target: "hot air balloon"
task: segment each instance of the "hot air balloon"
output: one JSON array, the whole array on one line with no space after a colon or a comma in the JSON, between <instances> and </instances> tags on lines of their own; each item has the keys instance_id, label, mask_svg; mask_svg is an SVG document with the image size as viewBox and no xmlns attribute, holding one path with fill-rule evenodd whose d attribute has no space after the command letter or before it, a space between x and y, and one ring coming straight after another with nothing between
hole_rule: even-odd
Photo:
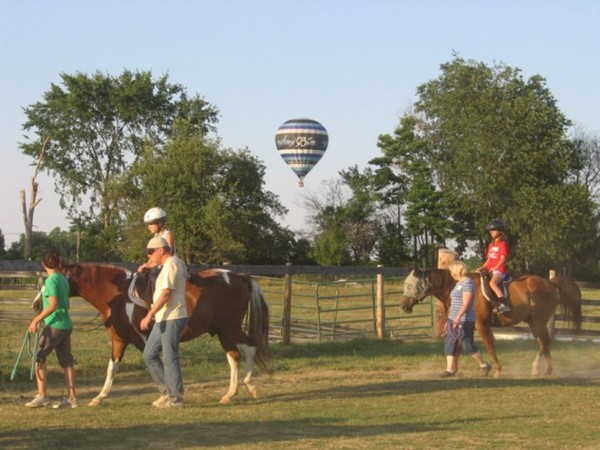
<instances>
[{"instance_id":1,"label":"hot air balloon","mask_svg":"<svg viewBox=\"0 0 600 450\"><path fill-rule=\"evenodd\" d=\"M288 166L295 172L299 179L299 186L304 187L304 178L308 173L319 161L327 149L328 141L328 134L325 128L318 122L314 120L305 118L287 120L279 127L276 133L275 138L276 145L278 152Z\"/></svg>"}]
</instances>

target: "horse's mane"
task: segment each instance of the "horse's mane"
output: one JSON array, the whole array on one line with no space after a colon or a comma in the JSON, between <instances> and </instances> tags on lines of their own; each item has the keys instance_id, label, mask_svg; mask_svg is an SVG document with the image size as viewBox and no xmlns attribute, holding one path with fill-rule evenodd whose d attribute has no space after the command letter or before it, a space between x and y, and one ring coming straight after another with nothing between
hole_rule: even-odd
<instances>
[{"instance_id":1,"label":"horse's mane","mask_svg":"<svg viewBox=\"0 0 600 450\"><path fill-rule=\"evenodd\" d=\"M76 263L66 266L72 268L80 267L81 269L86 271L89 277L93 280L92 283L96 283L101 279L109 280L116 284L119 284L131 278L132 274L130 270L118 266L114 264L92 263Z\"/></svg>"}]
</instances>

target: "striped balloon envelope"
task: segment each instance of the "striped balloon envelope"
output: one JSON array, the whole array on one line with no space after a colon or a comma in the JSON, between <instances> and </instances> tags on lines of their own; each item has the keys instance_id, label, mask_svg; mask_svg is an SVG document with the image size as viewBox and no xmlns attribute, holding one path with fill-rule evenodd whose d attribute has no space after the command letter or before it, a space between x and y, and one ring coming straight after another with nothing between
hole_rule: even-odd
<instances>
[{"instance_id":1,"label":"striped balloon envelope","mask_svg":"<svg viewBox=\"0 0 600 450\"><path fill-rule=\"evenodd\" d=\"M304 178L319 161L327 149L328 143L328 134L324 126L315 120L304 118L287 120L279 127L276 133L275 138L276 145L278 152L285 162L295 173L299 179L299 186L303 188L304 182Z\"/></svg>"}]
</instances>

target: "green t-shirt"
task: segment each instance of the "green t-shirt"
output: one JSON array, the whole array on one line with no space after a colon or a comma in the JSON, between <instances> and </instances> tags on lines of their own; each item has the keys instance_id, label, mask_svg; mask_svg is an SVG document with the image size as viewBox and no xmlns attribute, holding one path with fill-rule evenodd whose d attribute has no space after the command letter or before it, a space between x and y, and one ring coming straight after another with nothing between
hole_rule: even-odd
<instances>
[{"instance_id":1,"label":"green t-shirt","mask_svg":"<svg viewBox=\"0 0 600 450\"><path fill-rule=\"evenodd\" d=\"M60 273L56 272L47 277L43 294L43 307L46 308L49 303L48 297L52 296L57 298L58 302L57 308L54 312L44 319L45 325L54 328L66 330L73 328L73 324L68 312L69 308L69 299L70 291L68 282L65 277Z\"/></svg>"}]
</instances>

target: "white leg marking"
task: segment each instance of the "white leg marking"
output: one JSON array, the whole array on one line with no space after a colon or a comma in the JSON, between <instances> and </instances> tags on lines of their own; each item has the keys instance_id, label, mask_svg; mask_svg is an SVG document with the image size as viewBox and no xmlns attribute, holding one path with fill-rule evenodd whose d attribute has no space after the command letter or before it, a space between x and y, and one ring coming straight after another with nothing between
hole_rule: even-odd
<instances>
[{"instance_id":1,"label":"white leg marking","mask_svg":"<svg viewBox=\"0 0 600 450\"><path fill-rule=\"evenodd\" d=\"M256 385L252 383L253 371L254 365L254 361L257 349L256 347L252 347L244 344L239 344L238 347L241 352L245 357L245 372L244 383L248 391L253 398L258 398L258 390Z\"/></svg>"},{"instance_id":2,"label":"white leg marking","mask_svg":"<svg viewBox=\"0 0 600 450\"><path fill-rule=\"evenodd\" d=\"M538 354L534 360L532 366L532 370L531 375L534 376L538 376L539 374L540 367L542 358L542 356Z\"/></svg>"},{"instance_id":3,"label":"white leg marking","mask_svg":"<svg viewBox=\"0 0 600 450\"><path fill-rule=\"evenodd\" d=\"M229 403L232 398L237 394L238 384L238 362L229 354L227 354L227 359L230 366L230 384L229 389L226 395L222 397L219 403L224 404Z\"/></svg>"},{"instance_id":4,"label":"white leg marking","mask_svg":"<svg viewBox=\"0 0 600 450\"><path fill-rule=\"evenodd\" d=\"M95 398L90 401L89 406L95 406L99 405L102 400L107 397L112 387L113 382L115 374L118 373L120 366L120 362L110 360L108 366L107 370L107 374L104 385L101 391Z\"/></svg>"}]
</instances>

